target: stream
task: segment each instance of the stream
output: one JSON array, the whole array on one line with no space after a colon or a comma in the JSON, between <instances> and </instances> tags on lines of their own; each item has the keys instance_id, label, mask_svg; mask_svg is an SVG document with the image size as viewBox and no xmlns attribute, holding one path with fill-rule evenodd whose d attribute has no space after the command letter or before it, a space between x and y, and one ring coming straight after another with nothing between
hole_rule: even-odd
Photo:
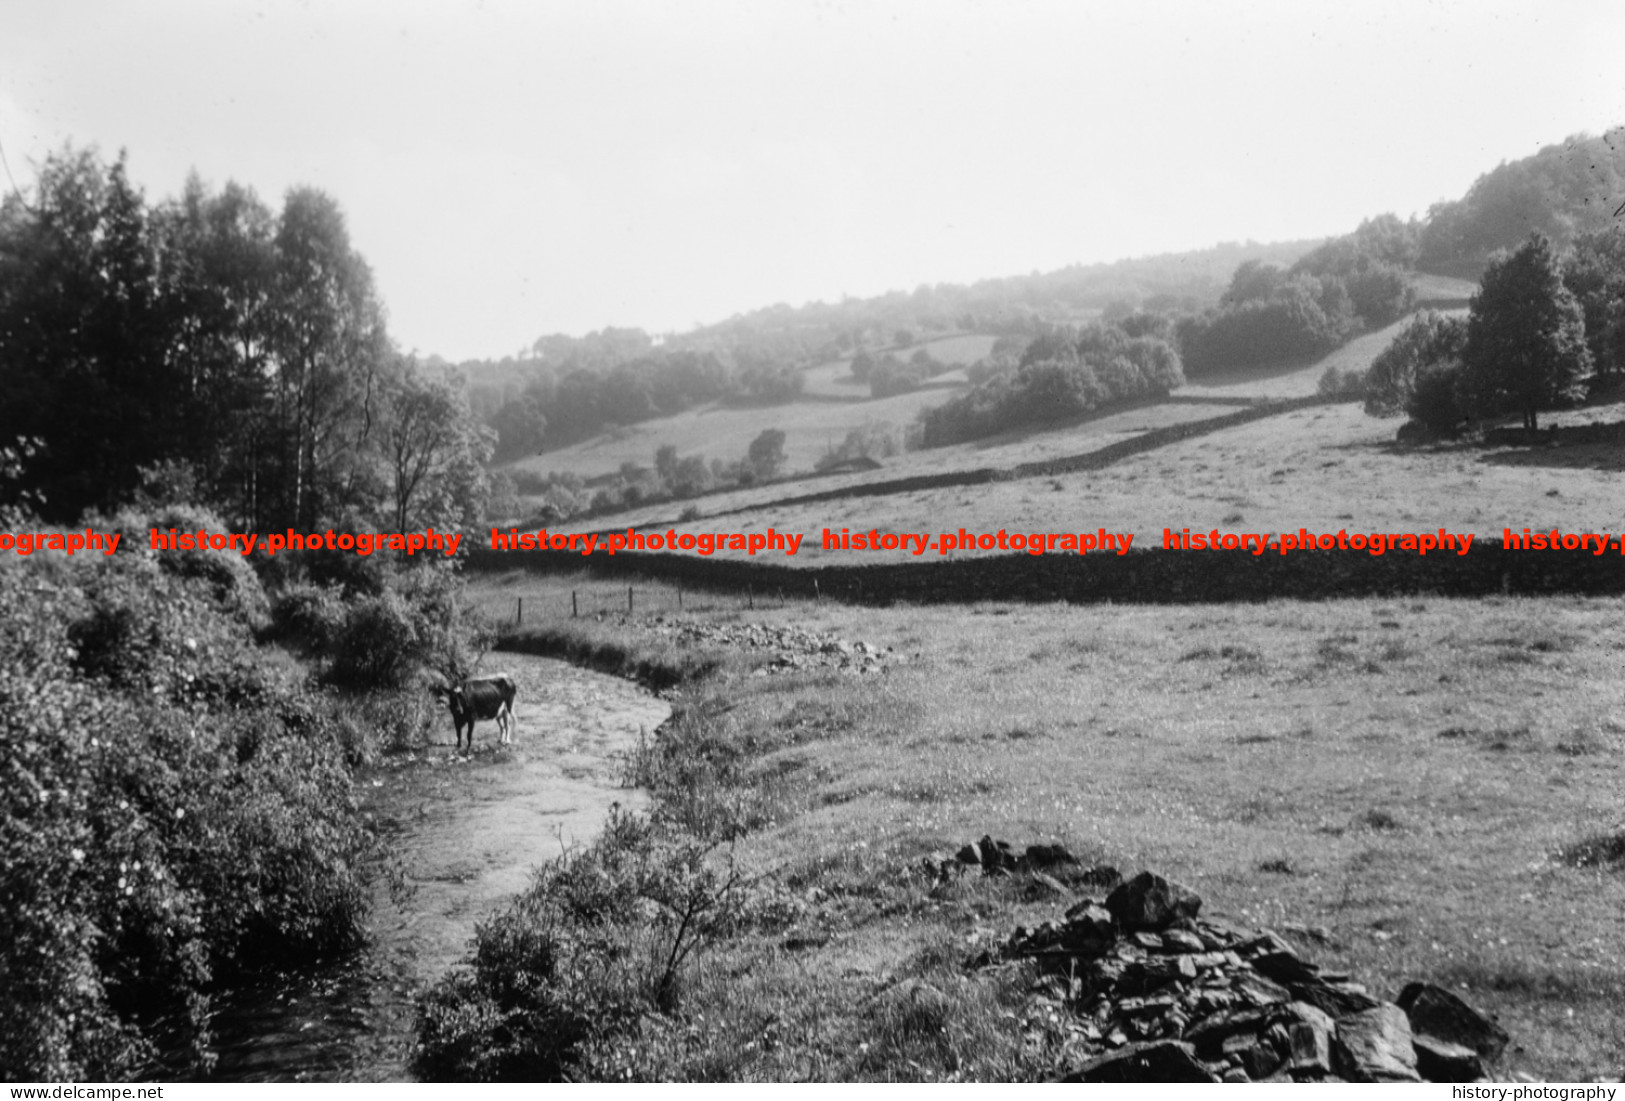
<instances>
[{"instance_id":1,"label":"stream","mask_svg":"<svg viewBox=\"0 0 1625 1101\"><path fill-rule=\"evenodd\" d=\"M449 712L435 726L436 743L424 753L393 759L363 777L368 811L376 818L405 877L404 890L392 890L387 876L374 875L369 947L354 958L323 970L285 975L219 999L215 1027L219 1061L212 1078L223 1081L411 1081L407 1066L413 1034L413 997L466 955L476 924L530 884L532 868L597 835L612 804L641 808L644 793L620 786L628 755L671 713L668 705L630 682L551 659L501 652L487 657L479 672L508 671L519 683L513 745L497 750L495 723L483 722L476 726L476 751L468 760L455 757Z\"/></svg>"}]
</instances>

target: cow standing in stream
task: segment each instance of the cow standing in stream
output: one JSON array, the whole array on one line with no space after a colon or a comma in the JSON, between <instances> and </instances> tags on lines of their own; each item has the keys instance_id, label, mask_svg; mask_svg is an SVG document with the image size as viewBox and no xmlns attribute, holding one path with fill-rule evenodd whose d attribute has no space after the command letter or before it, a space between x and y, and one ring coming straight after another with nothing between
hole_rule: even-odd
<instances>
[{"instance_id":1,"label":"cow standing in stream","mask_svg":"<svg viewBox=\"0 0 1625 1101\"><path fill-rule=\"evenodd\" d=\"M474 727L477 720L496 720L500 744L511 743L515 722L512 708L518 690L514 679L507 673L494 673L460 680L452 679L449 687L439 690L451 710L455 725L457 750L462 750L463 732L467 730L468 750L472 751Z\"/></svg>"}]
</instances>

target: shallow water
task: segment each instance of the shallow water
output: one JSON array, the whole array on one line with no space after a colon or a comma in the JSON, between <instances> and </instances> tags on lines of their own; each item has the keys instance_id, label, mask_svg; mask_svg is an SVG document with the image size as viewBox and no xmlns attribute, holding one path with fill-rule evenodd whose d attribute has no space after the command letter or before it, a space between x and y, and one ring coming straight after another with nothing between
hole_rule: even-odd
<instances>
[{"instance_id":1,"label":"shallow water","mask_svg":"<svg viewBox=\"0 0 1625 1101\"><path fill-rule=\"evenodd\" d=\"M407 1081L415 994L464 957L476 924L529 884L533 868L597 834L612 804L641 807L644 793L620 786L628 754L671 713L668 705L629 682L545 658L505 653L489 655L479 672L508 671L518 682L515 741L499 749L494 723L479 723L475 753L466 759L454 755L449 713L437 731L441 743L411 758L394 760L362 780L369 786L368 810L377 818L405 875L395 892L384 875L374 877L370 949L340 966L277 978L220 1000L215 1025L220 1060L213 1077L227 1081Z\"/></svg>"}]
</instances>

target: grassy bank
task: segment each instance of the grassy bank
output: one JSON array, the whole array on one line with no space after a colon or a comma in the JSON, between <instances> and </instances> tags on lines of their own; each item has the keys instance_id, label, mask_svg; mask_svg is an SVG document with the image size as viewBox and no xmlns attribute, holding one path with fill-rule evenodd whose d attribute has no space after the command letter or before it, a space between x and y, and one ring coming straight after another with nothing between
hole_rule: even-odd
<instances>
[{"instance_id":1,"label":"grassy bank","mask_svg":"<svg viewBox=\"0 0 1625 1101\"><path fill-rule=\"evenodd\" d=\"M1018 844L1059 840L1084 862L1157 870L1195 886L1214 912L1248 924L1314 930L1303 951L1391 998L1410 979L1438 981L1499 1016L1514 1042L1495 1072L1570 1079L1617 1073L1625 991L1618 920L1625 898L1617 775L1625 734L1618 599L1362 601L1201 608L1020 606L866 609L810 603L747 611L730 600L697 612L691 596L683 617L715 624L789 625L891 648L880 675L856 676L825 668L753 677L767 652L733 646L709 677L681 689L678 713L644 763L664 818L708 849L709 868L737 870L725 920L709 924L673 999L584 1044L571 1073L611 1078L1040 1078L1064 1059L1065 1033L1020 967L965 971L963 960L1015 927L1057 917L1067 903L1021 880L937 878L924 863L986 833ZM595 646L672 646L648 622L606 614L589 625ZM537 608L567 606L570 583L527 581ZM475 588L484 601L510 602L513 591L493 582ZM579 631L561 616L550 630Z\"/></svg>"}]
</instances>

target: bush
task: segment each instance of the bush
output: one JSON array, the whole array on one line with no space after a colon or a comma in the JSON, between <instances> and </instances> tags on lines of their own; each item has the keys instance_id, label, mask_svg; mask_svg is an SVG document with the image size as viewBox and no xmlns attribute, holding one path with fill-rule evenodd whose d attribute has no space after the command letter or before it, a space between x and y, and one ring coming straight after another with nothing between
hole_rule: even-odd
<instances>
[{"instance_id":1,"label":"bush","mask_svg":"<svg viewBox=\"0 0 1625 1101\"><path fill-rule=\"evenodd\" d=\"M0 1062L11 1079L129 1079L163 1055L170 1073L199 1069L209 1062L209 990L249 967L290 964L349 949L359 942L366 897L356 870L367 845L326 705L263 673L245 626L219 608L207 583L172 576L146 555L118 556L61 569L0 565L0 790L0 911L8 920L0 945Z\"/></svg>"},{"instance_id":2,"label":"bush","mask_svg":"<svg viewBox=\"0 0 1625 1101\"><path fill-rule=\"evenodd\" d=\"M347 613L340 588L315 585L307 582L295 582L283 587L272 603L269 637L297 645L314 654L331 652L343 628Z\"/></svg>"},{"instance_id":3,"label":"bush","mask_svg":"<svg viewBox=\"0 0 1625 1101\"><path fill-rule=\"evenodd\" d=\"M399 689L414 684L422 670L453 676L465 675L494 641L486 625L464 613L458 600L462 585L454 574L431 566L407 569L396 575L381 595L359 598L349 604L326 655L331 659L324 677L330 683L354 689Z\"/></svg>"},{"instance_id":4,"label":"bush","mask_svg":"<svg viewBox=\"0 0 1625 1101\"><path fill-rule=\"evenodd\" d=\"M1411 395L1404 409L1412 420L1419 423L1436 436L1455 436L1467 415L1461 394L1463 369L1459 360L1425 365L1417 373Z\"/></svg>"},{"instance_id":5,"label":"bush","mask_svg":"<svg viewBox=\"0 0 1625 1101\"><path fill-rule=\"evenodd\" d=\"M167 574L204 581L215 602L229 614L255 629L268 622L269 604L258 575L247 558L234 549L176 549L153 553L158 563ZM178 504L151 508L127 507L110 517L90 516L86 525L121 532L120 551L144 552L150 549L152 529L164 535L192 534L202 530L217 534L231 530L219 515L198 506Z\"/></svg>"},{"instance_id":6,"label":"bush","mask_svg":"<svg viewBox=\"0 0 1625 1101\"><path fill-rule=\"evenodd\" d=\"M1317 385L1317 392L1324 397L1356 399L1363 398L1366 392L1366 371L1355 368L1342 369L1334 365L1328 367L1321 377Z\"/></svg>"},{"instance_id":7,"label":"bush","mask_svg":"<svg viewBox=\"0 0 1625 1101\"><path fill-rule=\"evenodd\" d=\"M1419 373L1425 368L1459 359L1465 346L1467 321L1425 310L1399 333L1388 347L1376 357L1366 375L1365 413L1375 416L1392 416L1406 410L1411 402Z\"/></svg>"},{"instance_id":8,"label":"bush","mask_svg":"<svg viewBox=\"0 0 1625 1101\"><path fill-rule=\"evenodd\" d=\"M678 839L635 816L613 811L601 837L588 848L567 854L538 870L533 885L498 916L478 927L472 957L431 989L419 1005L414 1071L427 1080L534 1081L605 1077L592 1062L608 1040L633 1030L645 1014L672 1012L679 1004L692 955L733 920L729 902L737 882L731 870L713 867L707 846Z\"/></svg>"}]
</instances>

